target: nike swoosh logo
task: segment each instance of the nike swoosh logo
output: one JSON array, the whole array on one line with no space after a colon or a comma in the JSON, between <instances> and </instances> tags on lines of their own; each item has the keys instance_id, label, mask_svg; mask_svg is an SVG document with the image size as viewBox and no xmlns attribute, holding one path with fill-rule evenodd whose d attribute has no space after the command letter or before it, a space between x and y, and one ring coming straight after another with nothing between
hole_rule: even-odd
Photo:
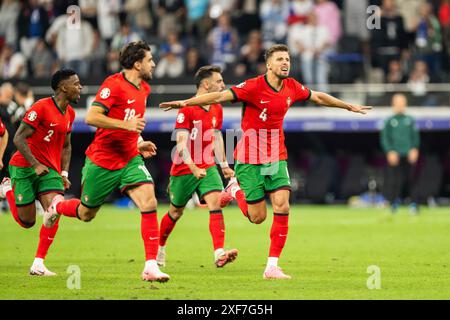
<instances>
[{"instance_id":1,"label":"nike swoosh logo","mask_svg":"<svg viewBox=\"0 0 450 320\"><path fill-rule=\"evenodd\" d=\"M159 239L159 237L149 237L149 240L154 240Z\"/></svg>"},{"instance_id":2,"label":"nike swoosh logo","mask_svg":"<svg viewBox=\"0 0 450 320\"><path fill-rule=\"evenodd\" d=\"M135 102L135 100L129 100L128 98L127 103L130 104Z\"/></svg>"},{"instance_id":3,"label":"nike swoosh logo","mask_svg":"<svg viewBox=\"0 0 450 320\"><path fill-rule=\"evenodd\" d=\"M261 100L260 103L263 104L269 103L271 101L265 101Z\"/></svg>"},{"instance_id":4,"label":"nike swoosh logo","mask_svg":"<svg viewBox=\"0 0 450 320\"><path fill-rule=\"evenodd\" d=\"M55 239L53 238L48 237L49 242L50 241L53 241Z\"/></svg>"},{"instance_id":5,"label":"nike swoosh logo","mask_svg":"<svg viewBox=\"0 0 450 320\"><path fill-rule=\"evenodd\" d=\"M221 232L225 233L225 230L221 229Z\"/></svg>"},{"instance_id":6,"label":"nike swoosh logo","mask_svg":"<svg viewBox=\"0 0 450 320\"><path fill-rule=\"evenodd\" d=\"M278 235L281 237L287 237L287 234L283 235L281 234Z\"/></svg>"},{"instance_id":7,"label":"nike swoosh logo","mask_svg":"<svg viewBox=\"0 0 450 320\"><path fill-rule=\"evenodd\" d=\"M59 124L57 123L50 123L50 127L56 126Z\"/></svg>"}]
</instances>

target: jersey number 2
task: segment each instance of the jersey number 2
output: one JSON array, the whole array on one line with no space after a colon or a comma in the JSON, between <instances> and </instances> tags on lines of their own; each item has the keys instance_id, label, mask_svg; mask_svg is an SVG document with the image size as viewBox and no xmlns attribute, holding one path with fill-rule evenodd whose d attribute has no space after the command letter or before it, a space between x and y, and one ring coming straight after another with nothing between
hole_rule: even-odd
<instances>
[{"instance_id":1,"label":"jersey number 2","mask_svg":"<svg viewBox=\"0 0 450 320\"><path fill-rule=\"evenodd\" d=\"M48 133L44 138L45 141L50 142L50 139L54 133L54 130L49 130Z\"/></svg>"}]
</instances>

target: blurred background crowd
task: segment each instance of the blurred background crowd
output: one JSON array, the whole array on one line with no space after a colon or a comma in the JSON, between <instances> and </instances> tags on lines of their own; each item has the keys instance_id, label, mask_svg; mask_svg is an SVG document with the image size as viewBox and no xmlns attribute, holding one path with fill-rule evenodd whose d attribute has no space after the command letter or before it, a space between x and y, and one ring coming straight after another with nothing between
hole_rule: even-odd
<instances>
[{"instance_id":1,"label":"blurred background crowd","mask_svg":"<svg viewBox=\"0 0 450 320\"><path fill-rule=\"evenodd\" d=\"M263 54L265 49L273 43L287 43L292 51L292 74L307 84L317 84L317 89L326 91L328 83L378 82L383 83L407 83L413 90L420 91L426 83L450 82L450 0L333 0L90 0L2 0L0 10L0 79L49 78L56 68L63 66L74 68L84 79L90 76L101 77L119 70L118 53L122 46L131 41L142 39L150 42L158 64L155 74L157 78L175 78L192 75L199 66L209 63L222 66L228 75L245 76L262 73L265 69ZM366 11L372 5L376 5L379 9ZM373 29L367 27L368 20L373 25ZM80 7L72 10L71 5Z\"/></svg>"}]
</instances>

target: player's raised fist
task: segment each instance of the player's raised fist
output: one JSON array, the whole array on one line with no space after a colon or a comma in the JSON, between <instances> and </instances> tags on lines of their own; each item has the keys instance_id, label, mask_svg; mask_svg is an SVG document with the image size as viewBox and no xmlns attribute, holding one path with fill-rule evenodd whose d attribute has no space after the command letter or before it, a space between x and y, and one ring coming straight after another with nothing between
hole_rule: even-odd
<instances>
[{"instance_id":1,"label":"player's raised fist","mask_svg":"<svg viewBox=\"0 0 450 320\"><path fill-rule=\"evenodd\" d=\"M177 101L173 101L160 103L159 107L165 111L168 111L172 109L177 109L186 106L186 102L182 100L175 100Z\"/></svg>"},{"instance_id":2,"label":"player's raised fist","mask_svg":"<svg viewBox=\"0 0 450 320\"><path fill-rule=\"evenodd\" d=\"M49 171L48 167L40 163L38 163L32 167L34 168L36 174L39 176L41 176L45 175L49 173Z\"/></svg>"},{"instance_id":3,"label":"player's raised fist","mask_svg":"<svg viewBox=\"0 0 450 320\"><path fill-rule=\"evenodd\" d=\"M206 177L206 169L202 169L202 168L195 167L193 171L193 174L196 178L200 180L201 179L205 177Z\"/></svg>"},{"instance_id":4,"label":"player's raised fist","mask_svg":"<svg viewBox=\"0 0 450 320\"><path fill-rule=\"evenodd\" d=\"M229 179L235 176L235 172L230 168L229 167L227 168L222 168L222 172L225 178L225 179Z\"/></svg>"},{"instance_id":5,"label":"player's raised fist","mask_svg":"<svg viewBox=\"0 0 450 320\"><path fill-rule=\"evenodd\" d=\"M366 112L373 109L372 108L371 106L362 106L349 104L348 106L348 110L352 112L364 114L368 113Z\"/></svg>"},{"instance_id":6,"label":"player's raised fist","mask_svg":"<svg viewBox=\"0 0 450 320\"><path fill-rule=\"evenodd\" d=\"M141 117L141 116L139 113L138 115L130 117L128 121L125 121L126 130L139 133L143 131L145 127L146 122L145 118Z\"/></svg>"},{"instance_id":7,"label":"player's raised fist","mask_svg":"<svg viewBox=\"0 0 450 320\"><path fill-rule=\"evenodd\" d=\"M64 188L66 190L67 190L71 187L71 183L69 179L67 177L63 176L62 177Z\"/></svg>"}]
</instances>

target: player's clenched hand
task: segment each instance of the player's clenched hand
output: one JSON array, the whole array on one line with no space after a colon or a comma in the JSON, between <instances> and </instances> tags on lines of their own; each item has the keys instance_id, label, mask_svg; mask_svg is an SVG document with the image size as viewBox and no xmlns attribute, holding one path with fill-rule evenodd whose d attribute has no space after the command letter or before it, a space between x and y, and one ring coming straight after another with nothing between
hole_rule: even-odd
<instances>
[{"instance_id":1,"label":"player's clenched hand","mask_svg":"<svg viewBox=\"0 0 450 320\"><path fill-rule=\"evenodd\" d=\"M195 167L193 171L193 174L196 178L200 180L201 179L205 177L206 177L206 169L202 169L202 168Z\"/></svg>"},{"instance_id":2,"label":"player's clenched hand","mask_svg":"<svg viewBox=\"0 0 450 320\"><path fill-rule=\"evenodd\" d=\"M130 117L126 122L125 120L125 126L126 130L139 133L143 131L145 127L146 122L145 118L141 117L141 114Z\"/></svg>"},{"instance_id":3,"label":"player's clenched hand","mask_svg":"<svg viewBox=\"0 0 450 320\"><path fill-rule=\"evenodd\" d=\"M224 176L225 179L229 179L233 177L234 177L235 173L234 172L231 168L227 167L228 168L222 168L222 172Z\"/></svg>"},{"instance_id":4,"label":"player's clenched hand","mask_svg":"<svg viewBox=\"0 0 450 320\"><path fill-rule=\"evenodd\" d=\"M175 100L177 101L173 101L160 103L159 107L165 111L168 111L172 109L177 109L186 106L186 104L185 100Z\"/></svg>"},{"instance_id":5,"label":"player's clenched hand","mask_svg":"<svg viewBox=\"0 0 450 320\"><path fill-rule=\"evenodd\" d=\"M145 158L149 158L155 156L156 154L157 147L156 146L153 142L149 141L143 141L138 144L138 150L143 157Z\"/></svg>"},{"instance_id":6,"label":"player's clenched hand","mask_svg":"<svg viewBox=\"0 0 450 320\"><path fill-rule=\"evenodd\" d=\"M35 171L36 175L41 176L45 175L49 173L49 168L44 165L40 163L37 164L33 166L33 167Z\"/></svg>"},{"instance_id":7,"label":"player's clenched hand","mask_svg":"<svg viewBox=\"0 0 450 320\"><path fill-rule=\"evenodd\" d=\"M64 188L66 190L67 190L71 187L71 183L69 179L67 177L63 176L62 177Z\"/></svg>"},{"instance_id":8,"label":"player's clenched hand","mask_svg":"<svg viewBox=\"0 0 450 320\"><path fill-rule=\"evenodd\" d=\"M372 109L372 107L370 106L364 106L348 104L348 111L349 111L357 113L366 114L367 112L368 111Z\"/></svg>"}]
</instances>

